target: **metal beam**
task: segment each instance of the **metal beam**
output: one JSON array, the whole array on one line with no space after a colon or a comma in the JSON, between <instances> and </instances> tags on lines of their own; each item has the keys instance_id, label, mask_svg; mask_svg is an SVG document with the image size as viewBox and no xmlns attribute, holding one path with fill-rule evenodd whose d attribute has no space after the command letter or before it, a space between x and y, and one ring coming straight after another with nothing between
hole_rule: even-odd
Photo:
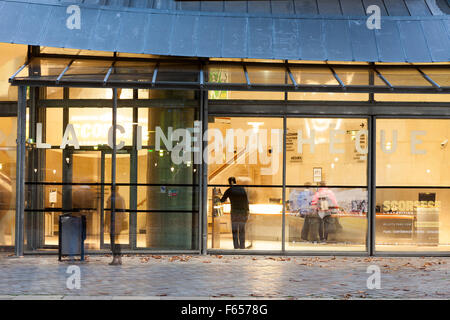
<instances>
[{"instance_id":1,"label":"metal beam","mask_svg":"<svg viewBox=\"0 0 450 320\"><path fill-rule=\"evenodd\" d=\"M103 86L106 86L108 80L112 72L116 61L113 61L103 81Z\"/></svg>"},{"instance_id":2,"label":"metal beam","mask_svg":"<svg viewBox=\"0 0 450 320\"><path fill-rule=\"evenodd\" d=\"M56 80L56 83L59 83L61 79L73 63L76 60L71 60L69 63L61 73Z\"/></svg>"},{"instance_id":3,"label":"metal beam","mask_svg":"<svg viewBox=\"0 0 450 320\"><path fill-rule=\"evenodd\" d=\"M13 81L16 76L26 67L30 64L29 63L28 61L20 67L9 79L9 82Z\"/></svg>"},{"instance_id":4,"label":"metal beam","mask_svg":"<svg viewBox=\"0 0 450 320\"><path fill-rule=\"evenodd\" d=\"M153 73L151 85L153 87L155 87L157 77L159 68L159 63L160 62L156 63Z\"/></svg>"},{"instance_id":5,"label":"metal beam","mask_svg":"<svg viewBox=\"0 0 450 320\"><path fill-rule=\"evenodd\" d=\"M204 74L203 65L200 65L199 76L200 88L203 89L204 85Z\"/></svg>"},{"instance_id":6,"label":"metal beam","mask_svg":"<svg viewBox=\"0 0 450 320\"><path fill-rule=\"evenodd\" d=\"M438 84L433 80L425 73L419 68L416 68L418 72L422 75L425 80L426 80L439 91L442 91L442 89L440 85Z\"/></svg>"},{"instance_id":7,"label":"metal beam","mask_svg":"<svg viewBox=\"0 0 450 320\"><path fill-rule=\"evenodd\" d=\"M374 70L379 78L389 87L390 91L394 91L394 88L390 83L377 69L378 68L374 68Z\"/></svg>"},{"instance_id":8,"label":"metal beam","mask_svg":"<svg viewBox=\"0 0 450 320\"><path fill-rule=\"evenodd\" d=\"M332 73L334 77L342 88L342 90L346 91L346 86L337 74L332 66L329 66L329 68Z\"/></svg>"},{"instance_id":9,"label":"metal beam","mask_svg":"<svg viewBox=\"0 0 450 320\"><path fill-rule=\"evenodd\" d=\"M246 64L243 65L243 69L245 76L246 80L246 84L247 88L250 88L251 86L251 84L247 69Z\"/></svg>"}]
</instances>

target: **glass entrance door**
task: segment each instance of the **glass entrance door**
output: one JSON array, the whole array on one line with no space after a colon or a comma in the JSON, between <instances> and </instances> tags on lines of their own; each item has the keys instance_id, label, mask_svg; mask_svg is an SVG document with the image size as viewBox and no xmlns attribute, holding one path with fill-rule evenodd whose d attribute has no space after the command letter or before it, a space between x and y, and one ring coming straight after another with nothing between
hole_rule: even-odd
<instances>
[{"instance_id":1,"label":"glass entrance door","mask_svg":"<svg viewBox=\"0 0 450 320\"><path fill-rule=\"evenodd\" d=\"M66 152L63 160L66 164L63 173L66 179L71 181L60 188L52 186L47 187L45 191L49 210L44 212L44 222L43 226L44 248L54 248L58 243L58 218L62 211L69 211L75 214L85 215L87 219L87 233L86 246L90 249L110 249L111 188L111 164L112 158L110 150L105 149L100 151L82 150L72 150ZM117 153L116 182L120 184L116 187L118 201L116 203L116 230L119 234L119 243L125 248L129 248L134 241L129 237L135 237L136 232L130 232L130 221L134 221L130 215L129 208L130 198L136 197L136 192L130 193L130 187L119 185L123 184L129 184L130 170L130 150L124 150ZM58 197L61 197L62 210L57 210Z\"/></svg>"}]
</instances>

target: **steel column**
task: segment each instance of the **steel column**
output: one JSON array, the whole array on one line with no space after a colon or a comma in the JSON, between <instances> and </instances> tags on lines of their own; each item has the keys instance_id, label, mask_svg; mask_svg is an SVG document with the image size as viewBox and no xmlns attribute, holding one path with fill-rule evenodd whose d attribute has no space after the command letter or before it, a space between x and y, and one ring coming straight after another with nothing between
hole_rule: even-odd
<instances>
[{"instance_id":1,"label":"steel column","mask_svg":"<svg viewBox=\"0 0 450 320\"><path fill-rule=\"evenodd\" d=\"M206 163L203 158L203 153L207 146L207 141L202 141L201 155L200 186L200 208L202 231L202 239L201 254L207 254L208 220L207 204L208 198L208 167ZM201 106L200 104L201 112L202 138L208 128L208 91L203 91L202 89L201 94Z\"/></svg>"},{"instance_id":2,"label":"steel column","mask_svg":"<svg viewBox=\"0 0 450 320\"><path fill-rule=\"evenodd\" d=\"M137 212L131 210L137 210L137 194L138 188L136 185L132 185L129 190L130 200L129 202L130 206L130 211L128 212L129 218L129 242L131 250L137 248ZM139 126L138 119L138 108L133 105L133 137L132 148L130 152L130 183L134 184L138 182L138 155L137 144L138 140L137 133L137 127ZM133 92L133 100L138 100L138 90L134 89Z\"/></svg>"},{"instance_id":3,"label":"steel column","mask_svg":"<svg viewBox=\"0 0 450 320\"><path fill-rule=\"evenodd\" d=\"M18 101L17 124L17 133L16 170L16 208L15 231L15 256L23 256L24 248L24 214L25 196L24 198L25 190L25 165L26 143L26 97L27 87L21 85L18 89Z\"/></svg>"},{"instance_id":4,"label":"steel column","mask_svg":"<svg viewBox=\"0 0 450 320\"><path fill-rule=\"evenodd\" d=\"M375 233L376 211L376 118L372 116L368 120L368 167L367 165L368 173L368 194L369 198L368 215L367 224L368 222L367 233L367 247L369 255L373 256L375 252Z\"/></svg>"},{"instance_id":5,"label":"steel column","mask_svg":"<svg viewBox=\"0 0 450 320\"><path fill-rule=\"evenodd\" d=\"M282 174L282 203L283 201L282 210L282 252L285 253L285 241L286 229L285 231L286 223L286 162L286 147L287 125L287 119L285 115L283 118L283 153Z\"/></svg>"},{"instance_id":6,"label":"steel column","mask_svg":"<svg viewBox=\"0 0 450 320\"><path fill-rule=\"evenodd\" d=\"M111 215L110 224L111 228L110 232L111 242L111 250L115 258L116 253L115 234L116 230L115 229L115 222L116 200L116 158L117 152L116 139L117 134L116 130L117 126L117 105L118 95L117 90L115 87L113 90L113 100L112 121L112 125L113 129L112 134L112 142L113 146L112 150L111 169Z\"/></svg>"}]
</instances>

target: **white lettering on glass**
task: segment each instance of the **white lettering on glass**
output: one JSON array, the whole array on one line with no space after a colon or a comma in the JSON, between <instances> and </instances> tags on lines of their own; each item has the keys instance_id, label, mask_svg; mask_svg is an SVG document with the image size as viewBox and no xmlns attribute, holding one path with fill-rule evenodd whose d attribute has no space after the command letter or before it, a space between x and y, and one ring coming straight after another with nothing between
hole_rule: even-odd
<instances>
[{"instance_id":1,"label":"white lettering on glass","mask_svg":"<svg viewBox=\"0 0 450 320\"><path fill-rule=\"evenodd\" d=\"M422 140L416 138L420 135L425 135L428 133L425 131L417 131L413 130L415 131L411 131L411 154L422 154L422 155L426 154L426 150L420 150L416 149L416 147L417 145L422 143Z\"/></svg>"},{"instance_id":2,"label":"white lettering on glass","mask_svg":"<svg viewBox=\"0 0 450 320\"><path fill-rule=\"evenodd\" d=\"M310 153L313 154L314 154L315 148L315 131L313 130L310 131L310 138L306 139L303 138L303 132L302 130L298 130L297 136L298 136L297 142L298 146L298 153L302 154L303 152L303 144L307 144L306 143L310 145Z\"/></svg>"},{"instance_id":3,"label":"white lettering on glass","mask_svg":"<svg viewBox=\"0 0 450 320\"><path fill-rule=\"evenodd\" d=\"M47 143L43 143L42 140L42 123L37 123L36 126L36 147L40 149L47 149L51 148L51 145Z\"/></svg>"},{"instance_id":4,"label":"white lettering on glass","mask_svg":"<svg viewBox=\"0 0 450 320\"><path fill-rule=\"evenodd\" d=\"M343 130L337 130L331 129L330 131L330 135L329 142L330 140L329 147L330 154L344 154L345 150L343 149L335 149L334 145L338 143L343 143L343 140L339 138L340 139L336 138L336 135L341 135L345 134L345 131Z\"/></svg>"},{"instance_id":5,"label":"white lettering on glass","mask_svg":"<svg viewBox=\"0 0 450 320\"><path fill-rule=\"evenodd\" d=\"M73 124L68 124L64 133L64 135L62 139L62 142L60 146L60 149L66 149L64 148L68 145L70 145L74 146L75 149L80 149L79 142L76 135ZM71 136L70 140L69 137L69 136Z\"/></svg>"}]
</instances>

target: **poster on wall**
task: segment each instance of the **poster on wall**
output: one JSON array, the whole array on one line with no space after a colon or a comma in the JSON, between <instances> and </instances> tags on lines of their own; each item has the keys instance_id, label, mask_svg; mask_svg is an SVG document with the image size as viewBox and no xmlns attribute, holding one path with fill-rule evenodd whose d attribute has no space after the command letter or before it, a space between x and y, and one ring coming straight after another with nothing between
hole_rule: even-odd
<instances>
[{"instance_id":1,"label":"poster on wall","mask_svg":"<svg viewBox=\"0 0 450 320\"><path fill-rule=\"evenodd\" d=\"M225 71L221 69L211 69L209 72L209 79L208 81L212 83L225 83L229 82L228 79L228 73ZM210 90L208 94L210 100L211 99L228 99L228 91L224 90Z\"/></svg>"},{"instance_id":2,"label":"poster on wall","mask_svg":"<svg viewBox=\"0 0 450 320\"><path fill-rule=\"evenodd\" d=\"M322 168L318 167L314 168L313 169L313 182L318 183L322 181Z\"/></svg>"}]
</instances>

